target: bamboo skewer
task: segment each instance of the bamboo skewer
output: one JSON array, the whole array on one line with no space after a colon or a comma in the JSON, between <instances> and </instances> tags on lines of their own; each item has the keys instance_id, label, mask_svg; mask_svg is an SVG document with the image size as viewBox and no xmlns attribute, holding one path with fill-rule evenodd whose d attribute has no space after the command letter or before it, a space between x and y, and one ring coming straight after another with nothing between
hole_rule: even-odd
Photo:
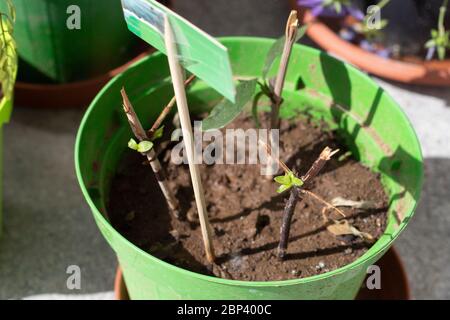
<instances>
[{"instance_id":1,"label":"bamboo skewer","mask_svg":"<svg viewBox=\"0 0 450 320\"><path fill-rule=\"evenodd\" d=\"M192 126L190 118L184 83L182 68L177 58L178 54L174 34L168 17L165 15L165 42L171 75L174 88L178 111L183 135L183 139L189 163L190 172L200 223L205 250L207 259L210 263L214 263L215 257L211 233L211 228L207 213L203 186L201 180L199 167L194 163L194 143Z\"/></svg>"}]
</instances>

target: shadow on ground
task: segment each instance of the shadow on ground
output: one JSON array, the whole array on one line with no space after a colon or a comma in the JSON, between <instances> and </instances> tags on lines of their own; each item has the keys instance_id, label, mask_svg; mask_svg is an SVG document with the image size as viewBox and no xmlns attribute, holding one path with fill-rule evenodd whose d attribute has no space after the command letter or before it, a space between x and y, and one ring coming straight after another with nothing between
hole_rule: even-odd
<instances>
[{"instance_id":1,"label":"shadow on ground","mask_svg":"<svg viewBox=\"0 0 450 320\"><path fill-rule=\"evenodd\" d=\"M5 127L4 164L3 234L0 240L0 299L14 298L47 293L83 294L109 291L113 289L114 274L117 263L115 256L98 231L87 205L83 198L75 176L73 153L76 131L84 110L66 110L59 112L48 110L35 110L24 108L15 108L12 122ZM67 277L66 270L69 265L78 265L81 269L81 290L69 291L66 285Z\"/></svg>"},{"instance_id":2,"label":"shadow on ground","mask_svg":"<svg viewBox=\"0 0 450 320\"><path fill-rule=\"evenodd\" d=\"M407 228L396 243L397 248L406 265L411 287L413 291L413 297L417 299L450 299L450 253L447 246L450 241L450 199L447 194L450 189L450 181L448 177L450 170L450 159L444 158L427 158L425 162L425 182L421 200L415 214Z\"/></svg>"}]
</instances>

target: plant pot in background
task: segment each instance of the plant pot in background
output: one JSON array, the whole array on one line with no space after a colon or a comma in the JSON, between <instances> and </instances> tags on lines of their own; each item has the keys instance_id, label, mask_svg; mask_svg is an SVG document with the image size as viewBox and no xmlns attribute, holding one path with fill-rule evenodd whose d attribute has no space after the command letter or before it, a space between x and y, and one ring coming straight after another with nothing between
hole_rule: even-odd
<instances>
[{"instance_id":1,"label":"plant pot in background","mask_svg":"<svg viewBox=\"0 0 450 320\"><path fill-rule=\"evenodd\" d=\"M128 30L124 19L120 0L13 0L17 10L16 36L20 59L20 71L16 88L16 102L20 105L39 107L75 107L87 105L102 86L114 76L124 70L128 62L134 59L145 51L146 46ZM77 13L78 7L81 21L80 29L69 29L67 20L74 22L69 18Z\"/></svg>"},{"instance_id":2,"label":"plant pot in background","mask_svg":"<svg viewBox=\"0 0 450 320\"><path fill-rule=\"evenodd\" d=\"M131 299L354 299L366 275L367 267L377 261L389 248L408 223L415 210L422 186L423 164L419 142L409 121L396 103L371 79L356 69L317 50L296 44L293 50L290 67L287 75L282 113L286 117L295 117L299 111L309 110L313 117L324 120L342 136L343 142L361 162L381 174L383 184L390 199L388 213L388 225L384 234L365 254L350 264L336 270L308 278L282 281L253 282L222 279L191 272L167 263L143 251L122 236L108 221L106 207L110 183L126 150L130 132L125 118L117 116L122 112L120 90L125 85L144 126L148 127L173 95L166 58L163 54L155 54L134 65L110 82L94 100L83 118L78 134L75 149L76 172L83 193L101 232L117 254ZM228 48L234 75L238 77L260 76L267 53L274 41L269 39L237 37L221 39L222 43ZM202 82L198 82L190 90L188 96L191 113L205 112L220 96Z\"/></svg>"},{"instance_id":3,"label":"plant pot in background","mask_svg":"<svg viewBox=\"0 0 450 320\"><path fill-rule=\"evenodd\" d=\"M301 13L303 23L308 25L307 34L314 42L324 50L354 65L371 74L390 80L411 84L437 86L450 86L450 60L438 61L439 60L427 61L420 61L410 62L381 57L343 39L323 20L317 18L312 15L309 9L302 8L297 5L297 0L289 0L292 7Z\"/></svg>"}]
</instances>

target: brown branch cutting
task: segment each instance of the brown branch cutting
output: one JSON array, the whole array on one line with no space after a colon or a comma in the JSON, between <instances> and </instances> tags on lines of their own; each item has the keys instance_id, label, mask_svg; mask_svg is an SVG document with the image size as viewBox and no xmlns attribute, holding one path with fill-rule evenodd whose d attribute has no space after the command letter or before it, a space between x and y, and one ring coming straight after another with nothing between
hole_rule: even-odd
<instances>
[{"instance_id":1,"label":"brown branch cutting","mask_svg":"<svg viewBox=\"0 0 450 320\"><path fill-rule=\"evenodd\" d=\"M167 202L169 207L174 213L178 218L179 214L178 210L179 208L179 204L177 200L172 193L167 184L167 182L162 166L155 154L154 147L144 154L148 160L157 180L163 194ZM123 100L123 109L126 115L131 128L135 136L140 142L145 141L151 141L138 118L132 105L124 88L122 88L121 93Z\"/></svg>"}]
</instances>

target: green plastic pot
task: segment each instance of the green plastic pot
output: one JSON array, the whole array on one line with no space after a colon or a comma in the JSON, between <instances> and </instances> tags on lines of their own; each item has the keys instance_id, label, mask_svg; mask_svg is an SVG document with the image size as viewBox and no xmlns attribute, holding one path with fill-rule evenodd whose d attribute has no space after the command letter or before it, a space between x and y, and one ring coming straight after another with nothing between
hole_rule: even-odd
<instances>
[{"instance_id":1,"label":"green plastic pot","mask_svg":"<svg viewBox=\"0 0 450 320\"><path fill-rule=\"evenodd\" d=\"M50 82L63 83L90 78L107 72L127 62L136 52L136 44L137 38L130 33L123 18L123 13L120 0L13 0L17 14L15 34L21 60L21 69L20 80L27 82ZM79 6L81 15L81 29L69 29L66 24L73 11L67 10L71 5Z\"/></svg>"},{"instance_id":2,"label":"green plastic pot","mask_svg":"<svg viewBox=\"0 0 450 320\"><path fill-rule=\"evenodd\" d=\"M323 119L336 129L353 154L363 163L381 174L383 184L390 197L388 226L385 233L366 253L351 264L327 273L303 279L282 281L254 282L227 280L194 273L164 262L141 250L116 231L108 221L106 210L110 182L127 147L127 141L132 135L121 109L120 88L125 85L144 125L148 127L173 94L166 57L160 54L155 54L139 62L111 81L98 95L85 114L78 133L75 149L76 172L83 194L91 209L100 231L117 254L131 298L136 299L354 299L366 275L367 267L375 262L384 254L408 223L415 210L422 186L423 166L420 146L411 124L399 107L374 81L356 69L317 50L305 46L295 45L286 83L282 117L294 117L301 111L308 109L316 119ZM268 39L239 37L221 39L222 43L229 48L233 71L237 77L250 77L261 75L265 57L273 41ZM204 83L198 82L188 91L191 113L202 112L212 107L221 98Z\"/></svg>"}]
</instances>

